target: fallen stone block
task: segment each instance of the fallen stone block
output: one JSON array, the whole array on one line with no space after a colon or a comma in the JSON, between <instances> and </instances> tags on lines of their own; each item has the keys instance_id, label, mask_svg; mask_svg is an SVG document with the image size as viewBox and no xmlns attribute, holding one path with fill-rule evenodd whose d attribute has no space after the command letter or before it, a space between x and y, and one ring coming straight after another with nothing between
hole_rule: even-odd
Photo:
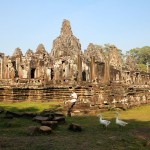
<instances>
[{"instance_id":1,"label":"fallen stone block","mask_svg":"<svg viewBox=\"0 0 150 150\"><path fill-rule=\"evenodd\" d=\"M41 133L51 133L52 131L52 129L50 127L46 126L40 126L39 130L40 130Z\"/></svg>"},{"instance_id":2,"label":"fallen stone block","mask_svg":"<svg viewBox=\"0 0 150 150\"><path fill-rule=\"evenodd\" d=\"M57 127L58 123L57 121L42 121L41 124L43 126L47 126L52 128L53 129Z\"/></svg>"},{"instance_id":3,"label":"fallen stone block","mask_svg":"<svg viewBox=\"0 0 150 150\"><path fill-rule=\"evenodd\" d=\"M64 117L64 114L61 112L55 112L54 115L56 117Z\"/></svg>"},{"instance_id":4,"label":"fallen stone block","mask_svg":"<svg viewBox=\"0 0 150 150\"><path fill-rule=\"evenodd\" d=\"M71 123L68 128L69 130L74 131L82 131L82 127L78 124Z\"/></svg>"},{"instance_id":5,"label":"fallen stone block","mask_svg":"<svg viewBox=\"0 0 150 150\"><path fill-rule=\"evenodd\" d=\"M49 117L37 116L33 118L33 121L36 121L41 123L43 121L48 121L49 119Z\"/></svg>"},{"instance_id":6,"label":"fallen stone block","mask_svg":"<svg viewBox=\"0 0 150 150\"><path fill-rule=\"evenodd\" d=\"M65 123L66 121L65 122L65 117L54 117L52 121L57 121L59 123Z\"/></svg>"}]
</instances>

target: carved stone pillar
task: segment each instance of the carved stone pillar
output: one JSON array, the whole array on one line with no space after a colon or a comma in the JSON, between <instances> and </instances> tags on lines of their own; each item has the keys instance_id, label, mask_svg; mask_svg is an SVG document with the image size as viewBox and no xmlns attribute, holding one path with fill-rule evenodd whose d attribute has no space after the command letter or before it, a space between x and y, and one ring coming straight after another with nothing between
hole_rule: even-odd
<instances>
[{"instance_id":1,"label":"carved stone pillar","mask_svg":"<svg viewBox=\"0 0 150 150\"><path fill-rule=\"evenodd\" d=\"M9 67L7 67L7 78L9 79L10 78Z\"/></svg>"},{"instance_id":2,"label":"carved stone pillar","mask_svg":"<svg viewBox=\"0 0 150 150\"><path fill-rule=\"evenodd\" d=\"M135 74L136 78L135 76L136 82L135 80L136 84L139 84L139 74L141 73L137 72Z\"/></svg>"},{"instance_id":3,"label":"carved stone pillar","mask_svg":"<svg viewBox=\"0 0 150 150\"><path fill-rule=\"evenodd\" d=\"M35 70L35 78L39 78L39 65Z\"/></svg>"},{"instance_id":4,"label":"carved stone pillar","mask_svg":"<svg viewBox=\"0 0 150 150\"><path fill-rule=\"evenodd\" d=\"M90 81L93 81L95 78L95 57L93 57L91 58L91 62L90 75Z\"/></svg>"},{"instance_id":5,"label":"carved stone pillar","mask_svg":"<svg viewBox=\"0 0 150 150\"><path fill-rule=\"evenodd\" d=\"M110 79L110 71L109 60L107 60L105 61L104 74L104 83L109 83Z\"/></svg>"},{"instance_id":6,"label":"carved stone pillar","mask_svg":"<svg viewBox=\"0 0 150 150\"><path fill-rule=\"evenodd\" d=\"M78 81L81 81L82 77L82 62L80 54L78 54Z\"/></svg>"},{"instance_id":7,"label":"carved stone pillar","mask_svg":"<svg viewBox=\"0 0 150 150\"><path fill-rule=\"evenodd\" d=\"M16 58L16 70L18 70L18 58Z\"/></svg>"},{"instance_id":8,"label":"carved stone pillar","mask_svg":"<svg viewBox=\"0 0 150 150\"><path fill-rule=\"evenodd\" d=\"M69 77L72 82L74 78L74 76L73 72L74 74L73 67L73 63L69 64L69 69L70 67L69 73Z\"/></svg>"},{"instance_id":9,"label":"carved stone pillar","mask_svg":"<svg viewBox=\"0 0 150 150\"><path fill-rule=\"evenodd\" d=\"M55 72L55 81L59 80L59 68L58 68L54 70Z\"/></svg>"},{"instance_id":10,"label":"carved stone pillar","mask_svg":"<svg viewBox=\"0 0 150 150\"><path fill-rule=\"evenodd\" d=\"M28 64L28 79L32 78L31 77L31 61L29 61Z\"/></svg>"}]
</instances>

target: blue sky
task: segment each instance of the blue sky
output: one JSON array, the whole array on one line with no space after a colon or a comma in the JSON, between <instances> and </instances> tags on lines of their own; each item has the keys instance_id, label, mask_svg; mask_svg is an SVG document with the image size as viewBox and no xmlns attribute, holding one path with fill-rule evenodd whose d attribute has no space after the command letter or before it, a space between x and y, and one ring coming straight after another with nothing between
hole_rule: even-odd
<instances>
[{"instance_id":1,"label":"blue sky","mask_svg":"<svg viewBox=\"0 0 150 150\"><path fill-rule=\"evenodd\" d=\"M87 47L89 43L92 43L100 45L108 44L114 44L125 53L127 51L133 48L146 46L150 46L150 0L0 0L0 52L2 52L6 55L12 55L16 47L20 47L24 55L29 48L35 52L36 48L41 43L43 44L48 52L51 52L52 44L54 39L59 36L62 23L63 19L69 20L72 28L73 33L80 41L83 52Z\"/></svg>"}]
</instances>

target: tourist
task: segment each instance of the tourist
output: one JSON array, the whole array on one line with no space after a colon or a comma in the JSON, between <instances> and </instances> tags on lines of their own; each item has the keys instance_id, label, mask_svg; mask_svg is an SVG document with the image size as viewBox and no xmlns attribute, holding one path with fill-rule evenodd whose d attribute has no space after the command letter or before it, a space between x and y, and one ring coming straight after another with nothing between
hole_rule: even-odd
<instances>
[{"instance_id":1,"label":"tourist","mask_svg":"<svg viewBox=\"0 0 150 150\"><path fill-rule=\"evenodd\" d=\"M77 99L77 94L73 89L72 92L70 96L71 99L67 101L68 102L72 103L71 104L71 105L67 112L67 115L71 117L71 113L73 108L76 103ZM65 102L65 103L66 103L66 102Z\"/></svg>"}]
</instances>

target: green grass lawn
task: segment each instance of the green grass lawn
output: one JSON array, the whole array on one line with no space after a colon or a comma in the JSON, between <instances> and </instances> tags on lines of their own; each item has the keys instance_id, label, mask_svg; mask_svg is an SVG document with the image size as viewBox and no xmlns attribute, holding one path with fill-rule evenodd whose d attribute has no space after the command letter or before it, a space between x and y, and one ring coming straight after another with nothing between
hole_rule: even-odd
<instances>
[{"instance_id":1,"label":"green grass lawn","mask_svg":"<svg viewBox=\"0 0 150 150\"><path fill-rule=\"evenodd\" d=\"M99 120L96 115L94 116L80 116L66 117L66 123L59 125L51 134L45 135L40 134L35 136L29 136L27 133L28 126L39 125L38 123L32 121L32 119L18 118L11 119L11 120L2 118L4 114L0 114L0 150L146 150L150 149L150 105L146 105L148 106L143 106L135 108L125 111L119 111L119 118L129 123L122 131L115 123L115 111L102 112L103 118L112 121L107 131L99 124ZM48 102L44 103L36 102L6 103L1 102L0 107L2 107L6 110L17 111L24 112L22 111L35 112L39 112L43 110L48 108L55 109L57 108L59 104L54 102ZM83 131L79 132L73 132L68 130L69 123L74 123L82 125Z\"/></svg>"},{"instance_id":2,"label":"green grass lawn","mask_svg":"<svg viewBox=\"0 0 150 150\"><path fill-rule=\"evenodd\" d=\"M0 102L0 107L2 107L7 110L22 112L27 112L25 111L32 112L39 112L45 109L51 108L51 109L55 108L54 109L60 106L61 105L57 102L41 102L25 101L23 102L18 102L10 103Z\"/></svg>"}]
</instances>

